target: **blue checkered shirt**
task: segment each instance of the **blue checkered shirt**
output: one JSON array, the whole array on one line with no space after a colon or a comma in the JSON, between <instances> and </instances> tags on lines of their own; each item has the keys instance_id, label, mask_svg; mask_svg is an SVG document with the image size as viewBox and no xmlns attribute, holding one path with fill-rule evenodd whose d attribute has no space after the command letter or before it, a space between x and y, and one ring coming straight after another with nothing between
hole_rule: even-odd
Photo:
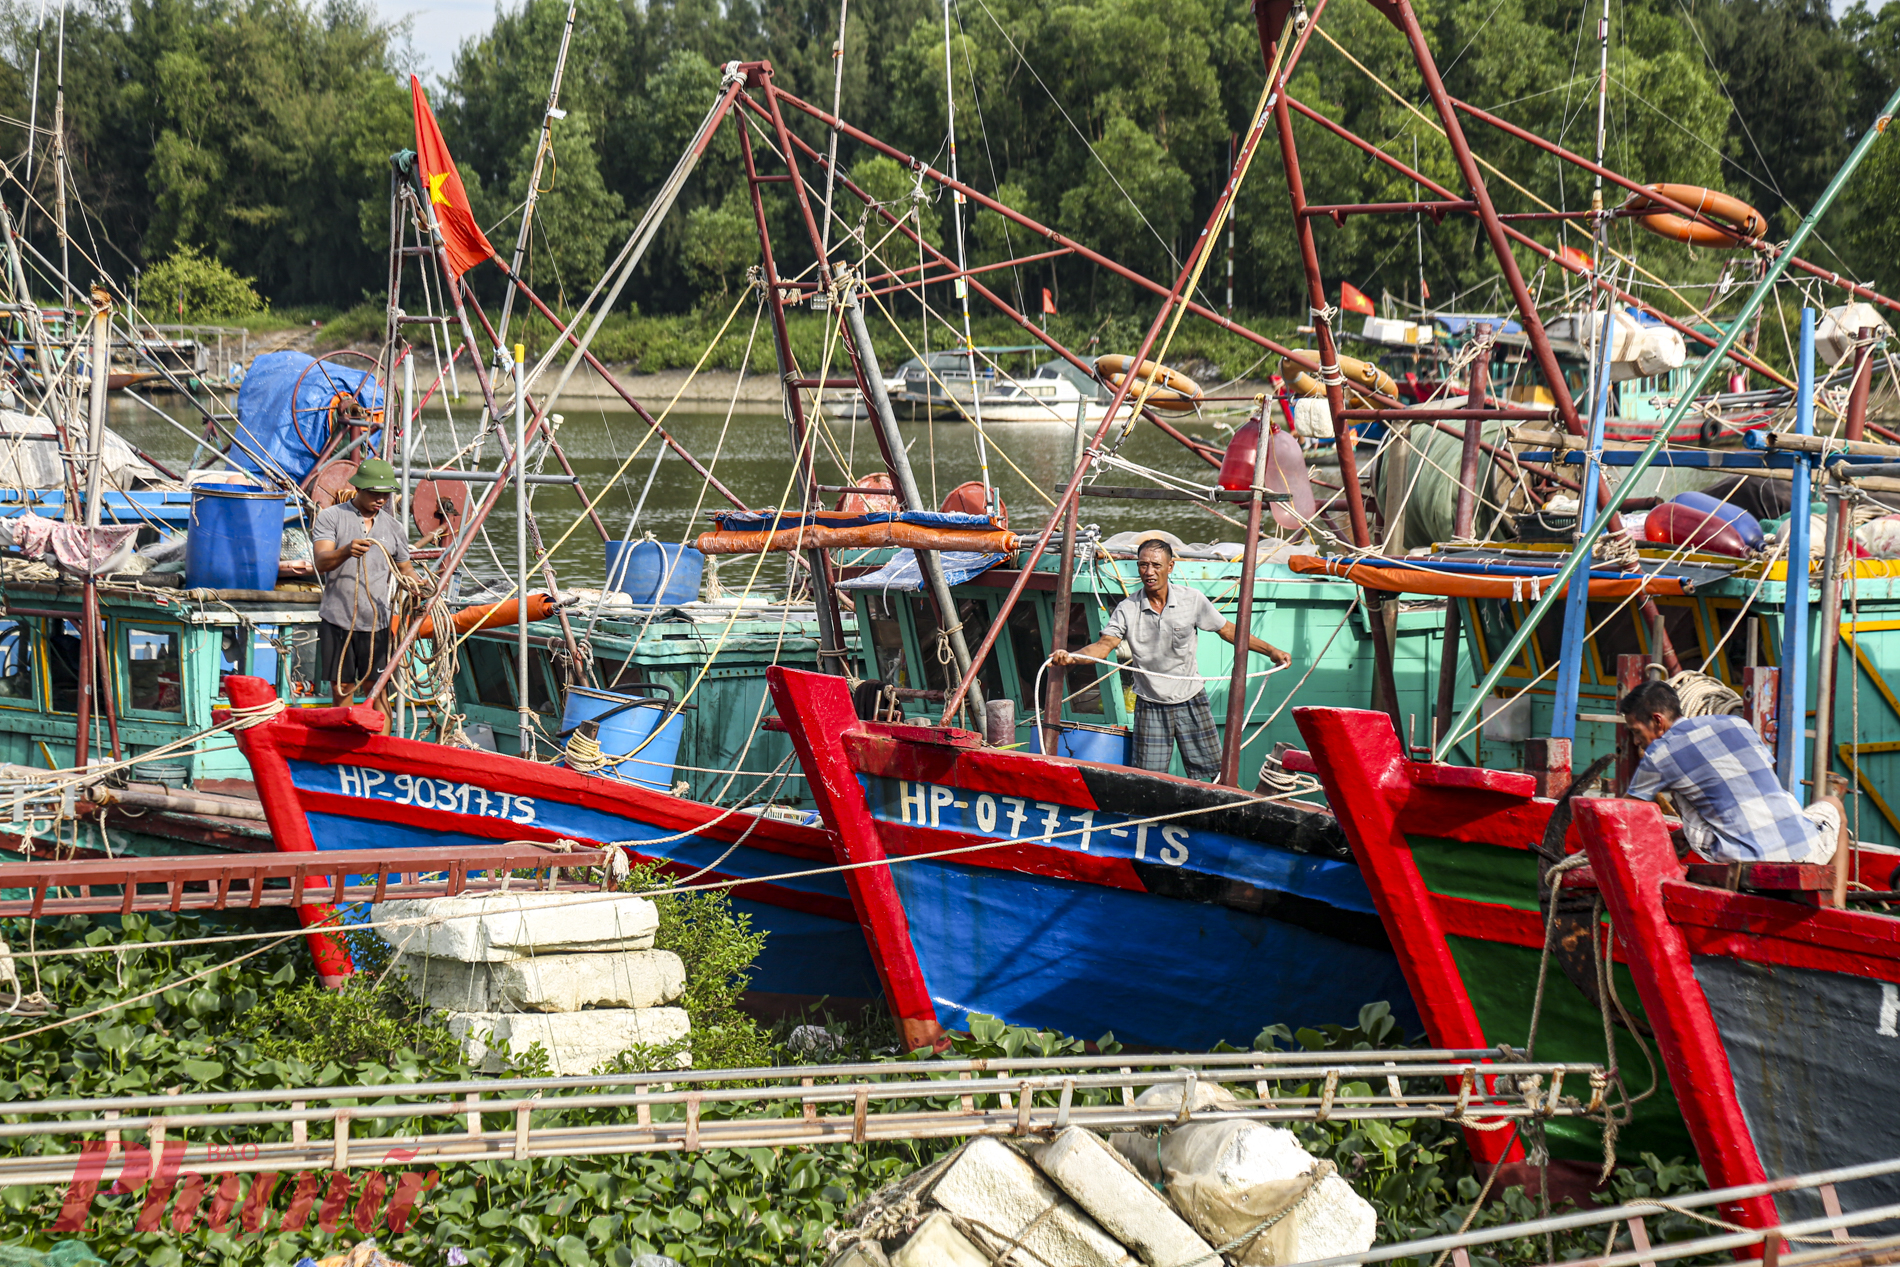
<instances>
[{"instance_id":1,"label":"blue checkered shirt","mask_svg":"<svg viewBox=\"0 0 1900 1267\"><path fill-rule=\"evenodd\" d=\"M1628 796L1653 801L1659 793L1667 793L1678 810L1689 846L1714 860L1732 862L1803 861L1823 846L1820 827L1804 814L1802 805L1779 782L1770 754L1748 722L1734 715L1681 718L1648 747L1629 784Z\"/></svg>"}]
</instances>

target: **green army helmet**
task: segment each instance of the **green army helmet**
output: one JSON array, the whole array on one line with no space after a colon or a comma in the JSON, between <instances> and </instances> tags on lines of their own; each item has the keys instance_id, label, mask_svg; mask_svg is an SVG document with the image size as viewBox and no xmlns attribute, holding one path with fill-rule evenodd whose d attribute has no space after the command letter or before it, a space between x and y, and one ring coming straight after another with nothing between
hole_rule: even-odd
<instances>
[{"instance_id":1,"label":"green army helmet","mask_svg":"<svg viewBox=\"0 0 1900 1267\"><path fill-rule=\"evenodd\" d=\"M360 491L395 493L400 490L396 473L391 464L383 459L370 458L363 461L349 481L352 486Z\"/></svg>"}]
</instances>

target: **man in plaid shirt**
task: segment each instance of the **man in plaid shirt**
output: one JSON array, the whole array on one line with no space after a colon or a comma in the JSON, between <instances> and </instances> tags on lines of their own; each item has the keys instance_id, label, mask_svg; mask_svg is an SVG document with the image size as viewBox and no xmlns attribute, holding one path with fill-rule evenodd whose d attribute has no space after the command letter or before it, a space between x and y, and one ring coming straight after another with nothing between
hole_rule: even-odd
<instances>
[{"instance_id":1,"label":"man in plaid shirt","mask_svg":"<svg viewBox=\"0 0 1900 1267\"><path fill-rule=\"evenodd\" d=\"M1714 861L1826 863L1847 843L1842 797L1845 781L1831 774L1829 792L1805 808L1779 783L1771 755L1747 721L1732 715L1681 717L1678 693L1664 682L1648 682L1632 690L1618 705L1645 752L1628 786L1629 797L1653 801L1667 793L1680 818L1687 843L1697 852Z\"/></svg>"}]
</instances>

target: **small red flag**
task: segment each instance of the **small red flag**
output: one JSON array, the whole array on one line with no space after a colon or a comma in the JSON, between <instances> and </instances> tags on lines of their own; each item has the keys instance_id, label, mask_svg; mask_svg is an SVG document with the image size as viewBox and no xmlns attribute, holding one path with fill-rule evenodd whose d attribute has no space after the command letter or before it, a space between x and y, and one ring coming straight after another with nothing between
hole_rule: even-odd
<instances>
[{"instance_id":1,"label":"small red flag","mask_svg":"<svg viewBox=\"0 0 1900 1267\"><path fill-rule=\"evenodd\" d=\"M1354 312L1373 316L1376 310L1371 299L1348 282L1341 282L1340 308L1347 312Z\"/></svg>"},{"instance_id":2,"label":"small red flag","mask_svg":"<svg viewBox=\"0 0 1900 1267\"><path fill-rule=\"evenodd\" d=\"M1042 291L1042 314L1047 315L1057 315L1056 304L1050 288L1044 287Z\"/></svg>"},{"instance_id":3,"label":"small red flag","mask_svg":"<svg viewBox=\"0 0 1900 1267\"><path fill-rule=\"evenodd\" d=\"M458 278L468 270L494 256L493 249L476 222L463 183L417 77L412 75L412 93L416 132L416 148L423 189L440 228L450 269Z\"/></svg>"},{"instance_id":4,"label":"small red flag","mask_svg":"<svg viewBox=\"0 0 1900 1267\"><path fill-rule=\"evenodd\" d=\"M1593 269L1593 261L1590 255L1575 247L1565 246L1558 253L1559 262L1587 270Z\"/></svg>"},{"instance_id":5,"label":"small red flag","mask_svg":"<svg viewBox=\"0 0 1900 1267\"><path fill-rule=\"evenodd\" d=\"M1421 302L1429 301L1430 297L1429 286L1421 276L1420 282L1421 288Z\"/></svg>"}]
</instances>

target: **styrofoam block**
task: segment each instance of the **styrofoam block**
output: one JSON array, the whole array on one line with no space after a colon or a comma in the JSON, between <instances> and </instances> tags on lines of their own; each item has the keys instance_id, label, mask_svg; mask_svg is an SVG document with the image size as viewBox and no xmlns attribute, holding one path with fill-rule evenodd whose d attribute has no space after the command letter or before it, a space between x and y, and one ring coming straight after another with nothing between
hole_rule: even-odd
<instances>
[{"instance_id":1,"label":"styrofoam block","mask_svg":"<svg viewBox=\"0 0 1900 1267\"><path fill-rule=\"evenodd\" d=\"M1246 1267L1263 1267L1362 1252L1371 1247L1377 1231L1376 1212L1334 1173L1313 1184L1317 1162L1288 1130L1251 1121L1191 1123L1167 1132L1159 1142L1159 1158L1166 1173L1168 1196L1193 1228L1211 1244L1220 1245L1248 1232L1266 1219L1293 1206L1291 1212L1236 1252L1231 1260Z\"/></svg>"},{"instance_id":2,"label":"styrofoam block","mask_svg":"<svg viewBox=\"0 0 1900 1267\"><path fill-rule=\"evenodd\" d=\"M1215 1262L1207 1246L1159 1193L1136 1173L1133 1167L1091 1131L1071 1125L1046 1145L1032 1146L1028 1153L1039 1169L1105 1230L1152 1267L1179 1267L1205 1257L1210 1265Z\"/></svg>"},{"instance_id":3,"label":"styrofoam block","mask_svg":"<svg viewBox=\"0 0 1900 1267\"><path fill-rule=\"evenodd\" d=\"M473 1012L502 1011L577 1012L587 1008L652 1008L678 999L684 988L684 965L675 953L658 949L617 953L553 954L500 962L466 963L460 960L404 955L399 968L410 991L435 1008Z\"/></svg>"},{"instance_id":4,"label":"styrofoam block","mask_svg":"<svg viewBox=\"0 0 1900 1267\"><path fill-rule=\"evenodd\" d=\"M930 1196L939 1206L962 1219L986 1249L998 1253L1019 1235L1023 1247L1039 1261L1073 1267L1133 1267L1138 1261L1086 1214L1071 1204L1018 1153L993 1138L981 1137L969 1143L935 1185Z\"/></svg>"},{"instance_id":5,"label":"styrofoam block","mask_svg":"<svg viewBox=\"0 0 1900 1267\"><path fill-rule=\"evenodd\" d=\"M642 950L651 948L659 919L652 901L633 895L605 901L599 895L521 892L392 901L378 907L378 924L393 924L380 934L402 953L472 962L501 962L552 953Z\"/></svg>"},{"instance_id":6,"label":"styrofoam block","mask_svg":"<svg viewBox=\"0 0 1900 1267\"><path fill-rule=\"evenodd\" d=\"M662 1045L687 1037L690 1029L686 1012L682 1008L608 1009L569 1013L450 1012L443 1015L451 1035L461 1042L465 1059L491 1072L501 1071L504 1055L517 1058L537 1042L548 1052L552 1074L566 1076L589 1073L636 1045Z\"/></svg>"},{"instance_id":7,"label":"styrofoam block","mask_svg":"<svg viewBox=\"0 0 1900 1267\"><path fill-rule=\"evenodd\" d=\"M906 1243L890 1257L891 1267L991 1267L991 1256L983 1252L958 1230L949 1214L939 1210L928 1216L918 1227Z\"/></svg>"}]
</instances>

